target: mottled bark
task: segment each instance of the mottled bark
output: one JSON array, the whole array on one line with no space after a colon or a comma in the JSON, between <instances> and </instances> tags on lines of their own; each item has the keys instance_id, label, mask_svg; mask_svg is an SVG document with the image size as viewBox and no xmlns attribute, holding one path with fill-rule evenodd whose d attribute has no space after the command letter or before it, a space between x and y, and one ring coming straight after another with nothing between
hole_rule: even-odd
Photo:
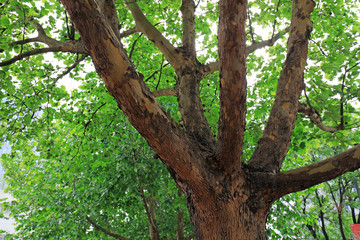
<instances>
[{"instance_id":1,"label":"mottled bark","mask_svg":"<svg viewBox=\"0 0 360 240\"><path fill-rule=\"evenodd\" d=\"M287 153L291 138L292 131L295 125L295 121L298 109L298 101L300 94L304 87L303 75L307 57L308 49L308 43L312 26L310 19L310 15L316 4L311 0L306 0L302 1L298 0L293 2L291 23L287 49L287 56L279 79L274 103L272 107L268 121L264 131L260 139L249 164L250 167L259 171L279 172L282 164Z\"/></svg>"},{"instance_id":2,"label":"mottled bark","mask_svg":"<svg viewBox=\"0 0 360 240\"><path fill-rule=\"evenodd\" d=\"M113 31L111 27L105 21L101 21L102 17L94 1L76 1L64 0L63 2L76 27L81 35L84 43L88 50L98 73L105 83L109 92L115 99L120 107L133 125L148 141L150 145L159 155L165 164L173 169L177 177L188 184L194 185L193 191L202 191L203 186L206 186L204 176L193 170L200 168L194 165L200 164L192 159L202 159L201 153L197 153L198 146L194 143L189 141L189 139L180 128L170 117L153 96L142 80L141 76L137 73ZM171 147L163 143L174 143Z\"/></svg>"},{"instance_id":3,"label":"mottled bark","mask_svg":"<svg viewBox=\"0 0 360 240\"><path fill-rule=\"evenodd\" d=\"M289 193L303 190L320 183L328 181L337 177L348 171L353 171L360 168L360 145L359 145L344 152L319 162L295 169L275 174L263 172L253 172L254 176L252 177L253 181L258 181L258 185L261 185L265 188L271 189L276 198L278 198Z\"/></svg>"},{"instance_id":4,"label":"mottled bark","mask_svg":"<svg viewBox=\"0 0 360 240\"><path fill-rule=\"evenodd\" d=\"M178 96L179 108L184 128L190 137L202 145L203 150L211 152L214 144L211 131L203 110L203 106L200 97L200 82L203 76L200 71L201 65L196 59L195 38L195 4L193 0L182 0L182 5L181 7L183 27L182 32L182 48L177 49L182 58L182 64L180 68L175 69L178 76L179 82L178 81L179 89Z\"/></svg>"},{"instance_id":5,"label":"mottled bark","mask_svg":"<svg viewBox=\"0 0 360 240\"><path fill-rule=\"evenodd\" d=\"M217 148L217 157L219 161L220 170L234 171L240 168L245 125L246 107L246 36L245 27L247 7L247 0L223 0L219 2L219 48L220 70L220 112Z\"/></svg>"}]
</instances>

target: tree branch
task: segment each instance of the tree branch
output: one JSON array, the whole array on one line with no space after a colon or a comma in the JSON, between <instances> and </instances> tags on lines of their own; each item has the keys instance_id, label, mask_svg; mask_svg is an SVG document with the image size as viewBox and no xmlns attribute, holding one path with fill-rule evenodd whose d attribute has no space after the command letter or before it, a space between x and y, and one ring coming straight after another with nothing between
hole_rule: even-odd
<instances>
[{"instance_id":1,"label":"tree branch","mask_svg":"<svg viewBox=\"0 0 360 240\"><path fill-rule=\"evenodd\" d=\"M217 158L222 160L219 164L220 169L229 172L237 171L240 167L242 154L244 133L245 127L247 83L246 78L246 34L245 29L247 6L247 1L227 0L221 0L219 3L219 46L220 72L220 111L218 132L218 139L216 147L217 154ZM228 20L226 16L232 16Z\"/></svg>"},{"instance_id":2,"label":"tree branch","mask_svg":"<svg viewBox=\"0 0 360 240\"><path fill-rule=\"evenodd\" d=\"M203 147L204 150L209 151L213 151L214 142L212 133L206 118L204 114L203 105L200 98L200 88L201 74L198 74L201 66L196 58L195 39L195 5L194 0L182 0L181 13L182 11L182 47L177 49L182 59L183 63L178 69L175 69L178 76L178 86L179 92L178 96L179 108L184 128L188 135Z\"/></svg>"},{"instance_id":3,"label":"tree branch","mask_svg":"<svg viewBox=\"0 0 360 240\"><path fill-rule=\"evenodd\" d=\"M22 53L8 60L1 62L0 63L0 67L2 66L6 66L14 63L27 57L44 53L53 52L66 52L75 53L88 54L84 47L79 41L74 41L70 40L63 43L59 46L56 46L47 48L43 48L31 50L27 52Z\"/></svg>"},{"instance_id":4,"label":"tree branch","mask_svg":"<svg viewBox=\"0 0 360 240\"><path fill-rule=\"evenodd\" d=\"M290 143L292 132L295 125L295 121L298 109L298 102L301 92L305 86L303 77L308 51L308 43L313 24L310 20L310 16L315 6L314 1L300 0L293 0L292 12L292 16L285 63L279 78L275 100L270 113L269 119L252 157L249 162L250 167L259 171L279 172L288 150Z\"/></svg>"},{"instance_id":5,"label":"tree branch","mask_svg":"<svg viewBox=\"0 0 360 240\"><path fill-rule=\"evenodd\" d=\"M181 66L182 62L177 52L175 47L150 23L143 13L138 5L135 0L125 1L127 6L135 20L136 24L136 28L147 36L149 40L153 42L157 48L161 51L174 69L178 69Z\"/></svg>"},{"instance_id":6,"label":"tree branch","mask_svg":"<svg viewBox=\"0 0 360 240\"><path fill-rule=\"evenodd\" d=\"M258 42L256 42L246 48L247 55L251 54L252 53L257 50L267 46L273 46L273 44L287 33L289 32L290 28L291 27L288 27L283 30L284 31L279 32L272 37L271 39L265 40Z\"/></svg>"},{"instance_id":7,"label":"tree branch","mask_svg":"<svg viewBox=\"0 0 360 240\"><path fill-rule=\"evenodd\" d=\"M110 236L116 238L114 239L127 240L132 240L129 238L127 238L120 235L114 233L110 231L109 230L102 227L93 221L90 217L86 216L86 220L96 228L106 234Z\"/></svg>"},{"instance_id":8,"label":"tree branch","mask_svg":"<svg viewBox=\"0 0 360 240\"><path fill-rule=\"evenodd\" d=\"M298 112L300 112L310 118L311 122L315 124L317 126L322 130L327 132L331 132L332 133L340 130L344 130L345 129L343 125L341 125L341 124L335 127L329 126L327 126L323 124L320 116L316 110L313 107L309 106L308 106L304 103L299 103L299 107Z\"/></svg>"},{"instance_id":9,"label":"tree branch","mask_svg":"<svg viewBox=\"0 0 360 240\"><path fill-rule=\"evenodd\" d=\"M26 57L49 52L67 52L83 54L88 54L84 46L80 40L68 40L64 42L59 41L52 38L48 36L42 26L38 23L31 17L24 16L25 18L30 24L30 25L34 27L38 33L37 37L12 42L10 45L24 44L34 42L40 42L46 44L49 48L43 48L31 50L27 52L21 53L17 56L5 61L0 62L0 66L4 66L9 65ZM17 7L13 7L16 9L20 11Z\"/></svg>"},{"instance_id":10,"label":"tree branch","mask_svg":"<svg viewBox=\"0 0 360 240\"><path fill-rule=\"evenodd\" d=\"M356 170L360 168L360 145L358 145L344 152L322 161L303 167L292 170L287 171L276 174L274 178L274 182L273 191L275 192L279 191L278 197L285 195L289 193L300 191L323 182L328 181L337 177L347 172Z\"/></svg>"},{"instance_id":11,"label":"tree branch","mask_svg":"<svg viewBox=\"0 0 360 240\"><path fill-rule=\"evenodd\" d=\"M183 29L182 34L182 41L183 47L186 53L195 55L191 57L195 57L196 52L195 49L195 4L193 0L182 0L182 4L180 9L182 13L182 25Z\"/></svg>"},{"instance_id":12,"label":"tree branch","mask_svg":"<svg viewBox=\"0 0 360 240\"><path fill-rule=\"evenodd\" d=\"M97 72L104 82L110 94L114 97L118 104L131 123L148 142L150 146L159 156L163 162L173 174L180 187L185 191L189 185L192 191L204 198L211 196L208 184L209 180L200 174L201 163L199 159L203 159L197 145L189 139L184 132L166 112L152 94L143 81L141 75L137 73L126 52L110 27L104 21L96 6L95 0L61 0L71 18L78 30L85 45L89 52ZM169 145L163 143L177 143Z\"/></svg>"},{"instance_id":13,"label":"tree branch","mask_svg":"<svg viewBox=\"0 0 360 240\"><path fill-rule=\"evenodd\" d=\"M55 85L61 78L65 76L73 70L78 64L84 60L85 60L88 55L83 55L82 57L78 59L62 73L56 77L52 83L51 84L52 86L56 86Z\"/></svg>"},{"instance_id":14,"label":"tree branch","mask_svg":"<svg viewBox=\"0 0 360 240\"><path fill-rule=\"evenodd\" d=\"M121 33L120 34L120 38L126 37L130 35L138 32L137 28L135 27L132 28L127 30Z\"/></svg>"},{"instance_id":15,"label":"tree branch","mask_svg":"<svg viewBox=\"0 0 360 240\"><path fill-rule=\"evenodd\" d=\"M176 88L168 88L166 89L159 89L152 92L152 94L155 96L153 97L168 96L176 96L178 92L178 89Z\"/></svg>"},{"instance_id":16,"label":"tree branch","mask_svg":"<svg viewBox=\"0 0 360 240\"><path fill-rule=\"evenodd\" d=\"M273 38L266 40L258 42L255 42L249 46L246 47L246 54L248 55L254 52L259 49L269 46L273 46L273 44L287 33L288 33L290 28L288 27L282 31L274 35ZM201 69L203 75L205 76L219 70L220 68L219 61L217 61L204 65L203 64L202 71Z\"/></svg>"}]
</instances>

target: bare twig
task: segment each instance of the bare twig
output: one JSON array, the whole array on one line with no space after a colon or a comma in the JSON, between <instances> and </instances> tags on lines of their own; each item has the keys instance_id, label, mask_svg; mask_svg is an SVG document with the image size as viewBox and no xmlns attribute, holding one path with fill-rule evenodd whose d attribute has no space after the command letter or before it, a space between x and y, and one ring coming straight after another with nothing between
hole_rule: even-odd
<instances>
[{"instance_id":1,"label":"bare twig","mask_svg":"<svg viewBox=\"0 0 360 240\"><path fill-rule=\"evenodd\" d=\"M89 55L84 55L79 59L78 59L62 73L56 77L52 83L52 86L54 86L58 81L59 80L66 75L72 71L81 61L85 60L85 58Z\"/></svg>"},{"instance_id":2,"label":"bare twig","mask_svg":"<svg viewBox=\"0 0 360 240\"><path fill-rule=\"evenodd\" d=\"M94 221L88 216L87 215L86 220L90 223L94 226L94 227L98 229L104 233L110 236L116 238L114 239L127 240L132 240L129 238L127 238L120 235L114 233L110 231L109 230L102 227Z\"/></svg>"},{"instance_id":3,"label":"bare twig","mask_svg":"<svg viewBox=\"0 0 360 240\"><path fill-rule=\"evenodd\" d=\"M158 234L158 230L156 224L156 222L151 215L148 204L146 200L146 199L143 187L140 179L139 168L137 162L136 151L134 148L133 153L133 158L137 169L137 173L136 171L139 187L140 191L140 195L142 199L145 209L146 214L148 218L149 222L151 226L156 232L156 234Z\"/></svg>"}]
</instances>

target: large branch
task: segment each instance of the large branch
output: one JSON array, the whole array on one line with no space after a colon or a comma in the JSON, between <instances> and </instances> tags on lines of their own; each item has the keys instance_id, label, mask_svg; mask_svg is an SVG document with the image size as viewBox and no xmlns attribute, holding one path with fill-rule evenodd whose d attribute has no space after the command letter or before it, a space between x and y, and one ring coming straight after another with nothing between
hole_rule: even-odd
<instances>
[{"instance_id":1,"label":"large branch","mask_svg":"<svg viewBox=\"0 0 360 240\"><path fill-rule=\"evenodd\" d=\"M220 170L232 171L239 168L241 162L243 142L245 126L246 106L246 88L247 84L246 79L246 36L245 27L247 7L247 1L229 0L221 0L219 4L219 44L220 74L220 109L218 142L217 143L217 159L219 160Z\"/></svg>"},{"instance_id":2,"label":"large branch","mask_svg":"<svg viewBox=\"0 0 360 240\"><path fill-rule=\"evenodd\" d=\"M119 41L121 36L120 35L119 28L120 24L118 18L117 12L115 4L115 1L101 0L97 0L96 2L98 5L99 10L107 21L107 24L112 28L113 32L118 39Z\"/></svg>"},{"instance_id":3,"label":"large branch","mask_svg":"<svg viewBox=\"0 0 360 240\"><path fill-rule=\"evenodd\" d=\"M279 197L289 193L303 190L320 183L328 181L337 177L347 172L355 171L360 168L360 145L358 145L342 153L322 161L303 167L292 170L281 172L275 175L274 181L274 192L279 192Z\"/></svg>"},{"instance_id":4,"label":"large branch","mask_svg":"<svg viewBox=\"0 0 360 240\"><path fill-rule=\"evenodd\" d=\"M182 0L181 13L182 11L182 40L183 46L177 50L183 59L183 63L176 71L178 78L178 96L179 108L184 128L188 135L199 143L208 151L213 151L214 142L212 133L206 118L204 114L203 105L200 98L200 81L202 76L199 72L200 65L196 58L195 39L195 5L194 0Z\"/></svg>"},{"instance_id":5,"label":"large branch","mask_svg":"<svg viewBox=\"0 0 360 240\"><path fill-rule=\"evenodd\" d=\"M269 46L273 46L276 41L277 41L287 33L288 33L290 28L288 27L282 31L274 35L271 39L265 40L259 42L255 42L249 46L246 47L246 55L248 55L254 52L259 49ZM220 65L219 61L215 61L217 62L214 62L204 65L202 69L202 74L205 76L214 72L219 71L220 67Z\"/></svg>"},{"instance_id":6,"label":"large branch","mask_svg":"<svg viewBox=\"0 0 360 240\"><path fill-rule=\"evenodd\" d=\"M182 35L182 43L186 53L191 53L194 55L196 54L195 47L195 4L193 0L182 0L181 10L182 14L182 24L183 28Z\"/></svg>"},{"instance_id":7,"label":"large branch","mask_svg":"<svg viewBox=\"0 0 360 240\"><path fill-rule=\"evenodd\" d=\"M97 10L95 0L62 0L62 2L79 32L84 43L87 48L92 59L97 72L104 82L110 94L114 97L118 104L131 123L148 142L151 147L155 150L169 170L174 174L180 186L184 189L186 185L192 187L190 188L202 197L206 193L207 181L200 173L199 169L201 166L198 160L203 157L199 155L198 146L189 140L182 129L177 125L161 106L146 86L130 61L124 49L111 28L106 22L101 13Z\"/></svg>"},{"instance_id":8,"label":"large branch","mask_svg":"<svg viewBox=\"0 0 360 240\"><path fill-rule=\"evenodd\" d=\"M153 24L151 24L145 16L136 2L136 0L129 0L125 1L127 6L135 20L136 24L136 28L147 36L164 55L173 68L177 69L181 66L182 62L178 53L177 52L175 47L157 30Z\"/></svg>"},{"instance_id":9,"label":"large branch","mask_svg":"<svg viewBox=\"0 0 360 240\"><path fill-rule=\"evenodd\" d=\"M272 107L268 121L264 131L258 143L258 145L249 163L250 167L259 171L278 172L280 169L288 150L295 121L298 109L298 102L301 92L305 86L303 79L303 74L306 62L308 49L308 43L312 26L310 19L310 15L315 5L314 1L304 0L293 0L292 15L287 50L287 56L279 79L274 103Z\"/></svg>"}]
</instances>

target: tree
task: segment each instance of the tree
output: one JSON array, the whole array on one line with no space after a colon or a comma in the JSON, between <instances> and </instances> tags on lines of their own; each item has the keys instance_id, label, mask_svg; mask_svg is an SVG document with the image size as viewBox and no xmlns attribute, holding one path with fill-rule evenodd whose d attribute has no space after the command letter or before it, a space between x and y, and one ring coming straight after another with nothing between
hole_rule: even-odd
<instances>
[{"instance_id":1,"label":"tree","mask_svg":"<svg viewBox=\"0 0 360 240\"><path fill-rule=\"evenodd\" d=\"M73 23L59 9L57 2L46 2L40 7L31 1L22 3L8 0L0 7L10 13L10 17L1 15L3 41L10 44L2 46L4 61L0 63L3 67L2 99L8 106L2 109L8 126L18 135L6 134L7 140L27 138L34 139L34 132L25 129L38 119L46 123L61 119L62 99L68 93L56 85L57 80L77 66L88 54L110 94L135 128L146 140L166 167L179 187L185 194L196 239L266 239L265 227L267 214L274 201L287 194L305 189L360 167L360 147L356 146L322 161L306 165L300 164L296 159L305 158L308 144L330 144L351 146L359 141L357 117L354 102L359 100L359 36L358 19L355 13L346 10L355 4L350 0L338 5L329 1L318 1L318 8L311 0L295 0L291 3L279 1L246 1L220 0L218 10L212 1L196 3L192 0L155 3L128 1L61 1ZM55 56L69 64L69 68L59 77L49 76L50 65L40 64L40 53L56 52ZM263 65L264 58L256 56L255 50L272 45L284 36L288 32L287 46L280 43L269 49L270 63ZM196 39L202 35L204 43L218 44L218 51L210 49L203 55L197 56ZM247 70L247 65L259 70L257 85L252 88L247 86L247 77L253 70ZM254 25L273 28L267 41L256 35ZM172 67L167 73L175 79L166 83L170 88L158 89L164 69ZM45 77L43 81L23 83L29 68L33 68L35 77ZM177 96L170 107L161 105L156 96ZM68 117L82 122L85 130L93 117L87 113L88 121L84 121L84 117L72 115ZM219 106L218 127L207 109ZM215 21L219 15L218 36L214 35L207 21ZM54 15L66 22L58 32L51 30L56 26ZM44 28L37 18L48 15L49 24ZM30 56L35 66L17 62ZM124 37L134 33L140 34L132 41L125 41ZM60 52L81 54L76 60ZM150 70L149 61L160 67L155 72ZM85 89L90 93L97 88L96 84ZM35 30L39 33L36 38L27 35ZM19 91L25 93L22 99L14 93ZM51 146L51 134L46 137L50 142L43 146ZM144 55L132 59L136 51ZM178 104L178 111L172 113L174 104ZM158 81L151 82L155 74L159 75ZM99 99L93 98L88 104L95 104ZM137 44L140 38L143 44L139 50ZM297 168L289 169L293 160ZM95 76L87 74L88 82ZM205 99L210 95L214 96L211 101ZM354 137L347 139L351 130ZM195 13L201 7L205 12ZM312 64L306 67L308 57ZM213 73L219 71L219 80ZM144 42L143 34L150 40ZM214 95L209 89L216 89ZM278 67L282 60L283 68ZM286 156L290 163L285 164ZM57 132L52 128L49 133ZM17 54L13 58L13 49Z\"/></svg>"}]
</instances>

